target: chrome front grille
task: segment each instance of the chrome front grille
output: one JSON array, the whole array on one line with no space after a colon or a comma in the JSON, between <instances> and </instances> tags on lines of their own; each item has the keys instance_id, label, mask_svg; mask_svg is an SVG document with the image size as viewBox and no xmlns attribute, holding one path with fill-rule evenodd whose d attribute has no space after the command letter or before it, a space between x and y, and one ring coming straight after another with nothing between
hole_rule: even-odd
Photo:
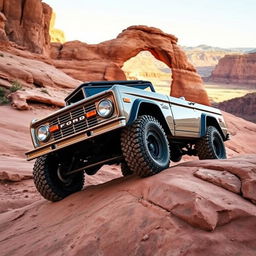
<instances>
[{"instance_id":1,"label":"chrome front grille","mask_svg":"<svg viewBox=\"0 0 256 256\"><path fill-rule=\"evenodd\" d=\"M61 128L57 131L53 132L53 136L54 140L58 140L77 133L84 130L94 126L98 124L98 123L103 120L98 120L97 116L86 119L85 114L91 111L96 110L95 104L91 104L86 106L82 106L76 109L56 117L50 122L50 127L56 125L57 125ZM74 122L72 122L77 119L80 121ZM79 118L83 119L79 120Z\"/></svg>"}]
</instances>

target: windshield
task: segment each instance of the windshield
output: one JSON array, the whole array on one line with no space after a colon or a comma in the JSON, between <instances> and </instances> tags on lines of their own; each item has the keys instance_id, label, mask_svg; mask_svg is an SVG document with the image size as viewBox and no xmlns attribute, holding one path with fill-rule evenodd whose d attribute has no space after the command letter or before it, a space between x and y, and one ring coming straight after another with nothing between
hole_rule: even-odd
<instances>
[{"instance_id":1,"label":"windshield","mask_svg":"<svg viewBox=\"0 0 256 256\"><path fill-rule=\"evenodd\" d=\"M89 97L93 95L97 94L106 90L110 89L110 87L99 87L96 86L92 87L85 87L84 90L87 98L88 97Z\"/></svg>"},{"instance_id":2,"label":"windshield","mask_svg":"<svg viewBox=\"0 0 256 256\"><path fill-rule=\"evenodd\" d=\"M109 86L92 86L84 87L84 92L85 90L86 97L89 97L99 93L107 90L111 88L113 85ZM129 85L121 85L119 86L124 86L133 87L139 89L150 91L152 91L152 89L149 84L145 84L131 85L127 84Z\"/></svg>"}]
</instances>

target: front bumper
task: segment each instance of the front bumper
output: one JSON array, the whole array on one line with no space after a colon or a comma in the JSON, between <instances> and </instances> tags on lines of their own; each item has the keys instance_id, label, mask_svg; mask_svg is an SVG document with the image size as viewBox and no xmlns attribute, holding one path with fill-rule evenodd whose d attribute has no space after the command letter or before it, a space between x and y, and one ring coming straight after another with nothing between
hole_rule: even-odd
<instances>
[{"instance_id":1,"label":"front bumper","mask_svg":"<svg viewBox=\"0 0 256 256\"><path fill-rule=\"evenodd\" d=\"M93 138L94 137L114 130L122 127L126 126L126 122L125 117L119 117L115 118L100 124L96 126L73 135L65 138L61 140L35 149L25 153L26 156L28 161L49 153L54 152L58 150L82 141Z\"/></svg>"}]
</instances>

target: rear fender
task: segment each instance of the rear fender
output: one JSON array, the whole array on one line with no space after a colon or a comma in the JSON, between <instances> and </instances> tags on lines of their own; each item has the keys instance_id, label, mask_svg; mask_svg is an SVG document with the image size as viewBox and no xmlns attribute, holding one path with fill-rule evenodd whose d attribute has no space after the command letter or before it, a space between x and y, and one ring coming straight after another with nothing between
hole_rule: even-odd
<instances>
[{"instance_id":1,"label":"rear fender","mask_svg":"<svg viewBox=\"0 0 256 256\"><path fill-rule=\"evenodd\" d=\"M200 133L200 137L202 137L206 135L207 127L209 126L213 126L218 130L221 135L224 141L225 140L226 140L222 130L216 118L217 117L212 116L208 114L202 114L201 117L201 122Z\"/></svg>"}]
</instances>

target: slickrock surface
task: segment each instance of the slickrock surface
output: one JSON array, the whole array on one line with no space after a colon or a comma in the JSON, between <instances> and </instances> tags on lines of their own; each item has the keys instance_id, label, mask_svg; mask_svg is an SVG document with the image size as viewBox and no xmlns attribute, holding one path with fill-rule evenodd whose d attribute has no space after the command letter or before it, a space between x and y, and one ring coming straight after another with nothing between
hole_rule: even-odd
<instances>
[{"instance_id":1,"label":"slickrock surface","mask_svg":"<svg viewBox=\"0 0 256 256\"><path fill-rule=\"evenodd\" d=\"M0 249L2 255L31 255L35 254L46 255L175 255L255 255L255 249L256 207L251 201L244 198L244 193L234 193L212 183L195 177L194 173L203 168L219 171L220 169L232 173L236 173L243 184L243 176L256 174L256 161L255 154L227 160L213 160L188 162L168 169L155 176L143 179L136 177L118 178L104 184L87 186L83 191L76 193L57 203L51 203L44 200L39 200L22 208L11 210L0 214ZM31 193L31 189L25 194Z\"/></svg>"},{"instance_id":2,"label":"slickrock surface","mask_svg":"<svg viewBox=\"0 0 256 256\"><path fill-rule=\"evenodd\" d=\"M256 166L255 143L256 125L228 114L225 117L233 135L232 139L226 143L229 156L236 155L233 159L221 160L189 161L172 167L155 176L143 179L136 177L120 178L120 166L104 166L95 176L87 176L84 190L69 197L57 203L51 203L41 198L34 186L31 177L33 162L26 162L24 158L24 152L32 148L28 130L29 122L33 117L42 117L55 110L34 106L31 111L18 111L3 105L0 109L0 130L2 135L0 139L1 145L6 145L0 156L0 250L2 255L32 255L36 253L42 255L95 255L99 254L108 255L120 255L124 252L129 255L203 255L207 253L211 255L231 255L235 253L245 255L255 255L256 201ZM239 156L246 153L254 153L254 155Z\"/></svg>"}]
</instances>

